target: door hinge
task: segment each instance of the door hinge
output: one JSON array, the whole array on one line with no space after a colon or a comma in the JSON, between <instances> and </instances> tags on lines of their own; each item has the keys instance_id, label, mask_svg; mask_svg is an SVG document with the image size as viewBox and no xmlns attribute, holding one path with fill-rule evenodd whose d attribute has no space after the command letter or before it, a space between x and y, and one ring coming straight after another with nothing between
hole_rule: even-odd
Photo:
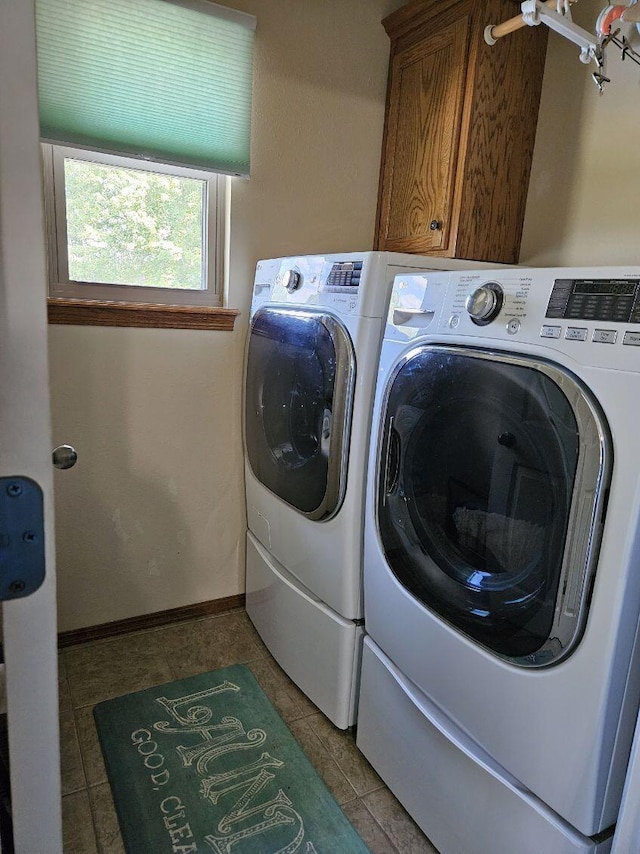
<instances>
[{"instance_id":1,"label":"door hinge","mask_svg":"<svg viewBox=\"0 0 640 854\"><path fill-rule=\"evenodd\" d=\"M30 478L18 476L0 478L0 602L29 596L42 585L45 575L45 559L43 494L39 485Z\"/></svg>"}]
</instances>

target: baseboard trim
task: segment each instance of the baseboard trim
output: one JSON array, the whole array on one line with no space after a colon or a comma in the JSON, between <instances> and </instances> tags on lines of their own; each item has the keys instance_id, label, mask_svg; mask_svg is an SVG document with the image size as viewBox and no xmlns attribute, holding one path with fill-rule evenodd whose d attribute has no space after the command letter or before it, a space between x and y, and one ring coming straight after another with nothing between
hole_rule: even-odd
<instances>
[{"instance_id":1,"label":"baseboard trim","mask_svg":"<svg viewBox=\"0 0 640 854\"><path fill-rule=\"evenodd\" d=\"M82 643L114 637L136 631L158 627L171 623L219 614L245 606L245 594L237 595L153 613L64 632L58 633L58 647L62 648Z\"/></svg>"}]
</instances>

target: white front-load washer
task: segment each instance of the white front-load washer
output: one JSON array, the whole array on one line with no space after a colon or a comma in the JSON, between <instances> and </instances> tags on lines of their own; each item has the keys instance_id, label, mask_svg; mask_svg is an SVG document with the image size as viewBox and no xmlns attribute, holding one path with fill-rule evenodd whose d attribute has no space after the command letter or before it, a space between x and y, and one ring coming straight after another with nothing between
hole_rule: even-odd
<instances>
[{"instance_id":1,"label":"white front-load washer","mask_svg":"<svg viewBox=\"0 0 640 854\"><path fill-rule=\"evenodd\" d=\"M395 275L427 268L470 268L470 262L379 252L346 253L261 260L256 268L246 362L244 430L248 529L247 540L246 605L248 614L268 648L289 676L337 726L344 728L354 723L362 636L362 583L363 509L367 451L377 361L388 300Z\"/></svg>"},{"instance_id":2,"label":"white front-load washer","mask_svg":"<svg viewBox=\"0 0 640 854\"><path fill-rule=\"evenodd\" d=\"M379 369L373 419L365 528L364 587L366 632L358 722L358 745L443 854L562 854L610 850L638 704L640 671L636 635L640 610L640 459L637 422L640 415L640 268L558 269L513 269L397 277L391 298Z\"/></svg>"}]
</instances>

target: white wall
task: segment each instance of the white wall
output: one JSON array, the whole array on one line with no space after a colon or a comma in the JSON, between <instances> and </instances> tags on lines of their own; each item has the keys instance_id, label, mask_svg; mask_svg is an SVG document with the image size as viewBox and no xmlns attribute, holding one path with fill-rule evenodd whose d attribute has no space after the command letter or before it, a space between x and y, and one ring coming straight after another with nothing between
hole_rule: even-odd
<instances>
[{"instance_id":1,"label":"white wall","mask_svg":"<svg viewBox=\"0 0 640 854\"><path fill-rule=\"evenodd\" d=\"M640 187L640 67L630 60L621 61L614 47L607 48L607 75L612 79L601 96L591 78L595 65L584 66L579 60L579 48L550 31L549 44L524 229L520 262L535 265L557 265L635 264L640 262L640 219L637 194ZM594 33L595 20L603 5L599 0L580 0L573 8L574 22ZM625 30L640 51L640 35L627 25Z\"/></svg>"},{"instance_id":2,"label":"white wall","mask_svg":"<svg viewBox=\"0 0 640 854\"><path fill-rule=\"evenodd\" d=\"M380 19L402 3L392 0L241 0L231 4L257 16L251 179L233 181L229 304L243 310L235 332L217 332L53 326L49 327L54 443L74 444L80 457L74 469L55 472L58 561L59 629L63 631L237 594L244 590L244 542L245 524L241 430L241 384L243 352L254 267L257 259L285 254L372 248L389 45Z\"/></svg>"},{"instance_id":3,"label":"white wall","mask_svg":"<svg viewBox=\"0 0 640 854\"><path fill-rule=\"evenodd\" d=\"M240 444L241 330L233 333L195 331L50 326L50 358L53 407L54 443L69 442L76 447L80 459L73 469L55 472L59 618L61 631L231 595L242 589L243 486L241 477L242 455Z\"/></svg>"}]
</instances>

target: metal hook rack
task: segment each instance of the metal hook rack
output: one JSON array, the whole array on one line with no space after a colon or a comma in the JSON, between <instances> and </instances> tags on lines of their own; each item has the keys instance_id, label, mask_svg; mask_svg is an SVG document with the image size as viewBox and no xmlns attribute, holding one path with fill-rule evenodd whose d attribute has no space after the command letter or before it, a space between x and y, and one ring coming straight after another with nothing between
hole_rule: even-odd
<instances>
[{"instance_id":1,"label":"metal hook rack","mask_svg":"<svg viewBox=\"0 0 640 854\"><path fill-rule=\"evenodd\" d=\"M570 6L578 0L525 0L521 4L521 14L498 25L488 25L484 32L485 41L490 45L496 44L497 40L525 26L536 26L543 23L580 47L580 61L588 65L592 60L598 68L591 75L602 95L605 84L611 82L605 72L605 49L611 44L621 50L621 60L628 58L640 66L640 55L621 32L619 28L606 34L595 35L574 23L571 17ZM626 21L636 23L640 20L640 2L633 2L619 17ZM625 18L627 11L629 15Z\"/></svg>"}]
</instances>

